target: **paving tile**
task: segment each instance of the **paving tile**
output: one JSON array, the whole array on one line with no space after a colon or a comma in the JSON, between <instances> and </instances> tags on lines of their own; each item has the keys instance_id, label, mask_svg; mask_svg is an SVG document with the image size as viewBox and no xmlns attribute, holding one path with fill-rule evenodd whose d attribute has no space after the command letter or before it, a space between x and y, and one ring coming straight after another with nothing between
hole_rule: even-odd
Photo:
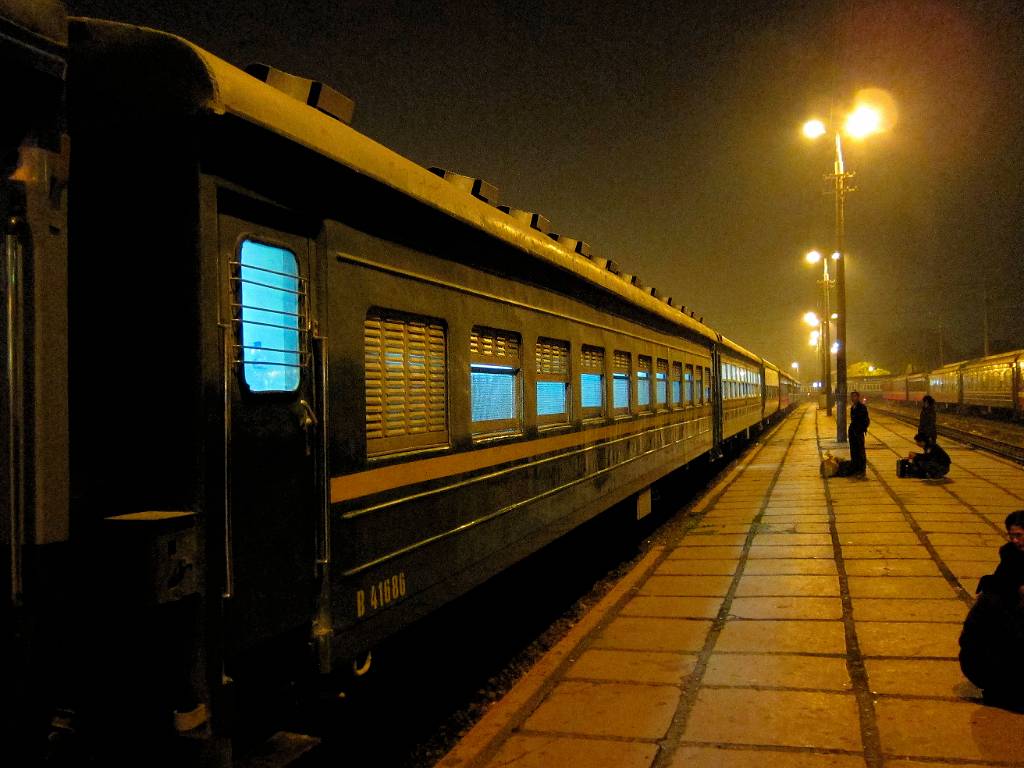
<instances>
[{"instance_id":1,"label":"paving tile","mask_svg":"<svg viewBox=\"0 0 1024 768\"><path fill-rule=\"evenodd\" d=\"M990 562L986 561L946 561L947 567L960 579L967 577L977 579L984 575L994 572L998 564L997 559Z\"/></svg>"},{"instance_id":2,"label":"paving tile","mask_svg":"<svg viewBox=\"0 0 1024 768\"><path fill-rule=\"evenodd\" d=\"M949 520L941 521L915 519L925 533L937 533L941 532L958 533L970 533L995 535L1002 534L987 523L982 521Z\"/></svg>"},{"instance_id":3,"label":"paving tile","mask_svg":"<svg viewBox=\"0 0 1024 768\"><path fill-rule=\"evenodd\" d=\"M664 736L675 712L681 692L676 686L639 685L620 683L598 683L583 681L566 681L559 684L523 725L524 730L595 736L646 739L658 739Z\"/></svg>"},{"instance_id":4,"label":"paving tile","mask_svg":"<svg viewBox=\"0 0 1024 768\"><path fill-rule=\"evenodd\" d=\"M852 687L844 658L800 655L715 653L710 657L702 683L711 686L792 688L827 690L844 690Z\"/></svg>"},{"instance_id":5,"label":"paving tile","mask_svg":"<svg viewBox=\"0 0 1024 768\"><path fill-rule=\"evenodd\" d=\"M870 576L849 576L848 581L850 596L855 597L930 598L953 598L957 593L943 577L919 577L905 576L889 578L881 578Z\"/></svg>"},{"instance_id":6,"label":"paving tile","mask_svg":"<svg viewBox=\"0 0 1024 768\"><path fill-rule=\"evenodd\" d=\"M938 568L932 560L925 560L911 559L907 560L878 558L879 559L851 559L845 561L845 570L849 576L940 576L941 574Z\"/></svg>"},{"instance_id":7,"label":"paving tile","mask_svg":"<svg viewBox=\"0 0 1024 768\"><path fill-rule=\"evenodd\" d=\"M863 757L851 755L786 751L757 750L683 745L674 754L669 768L764 768L768 766L775 768L865 768L865 762ZM918 768L915 766L908 766L905 768Z\"/></svg>"},{"instance_id":8,"label":"paving tile","mask_svg":"<svg viewBox=\"0 0 1024 768\"><path fill-rule=\"evenodd\" d=\"M866 659L865 664L867 670L870 690L875 693L937 697L961 697L974 698L980 696L980 691L968 682L963 676L958 662L953 660L919 659L910 660L892 659Z\"/></svg>"},{"instance_id":9,"label":"paving tile","mask_svg":"<svg viewBox=\"0 0 1024 768\"><path fill-rule=\"evenodd\" d=\"M846 652L844 628L841 621L767 620L730 620L724 626L714 648L714 652L762 652L842 654Z\"/></svg>"},{"instance_id":10,"label":"paving tile","mask_svg":"<svg viewBox=\"0 0 1024 768\"><path fill-rule=\"evenodd\" d=\"M692 672L696 659L696 655L665 652L652 652L624 651L595 648L591 648L584 652L566 674L566 678L582 678L595 680L678 685L684 677Z\"/></svg>"},{"instance_id":11,"label":"paving tile","mask_svg":"<svg viewBox=\"0 0 1024 768\"><path fill-rule=\"evenodd\" d=\"M748 559L744 569L744 576L751 575L790 574L822 575L837 574L837 569L834 561L830 559L803 559L783 558L763 559Z\"/></svg>"},{"instance_id":12,"label":"paving tile","mask_svg":"<svg viewBox=\"0 0 1024 768\"><path fill-rule=\"evenodd\" d=\"M998 562L998 554L995 547L961 546L947 546L943 545L934 547L942 561L957 561L978 560L988 562Z\"/></svg>"},{"instance_id":13,"label":"paving tile","mask_svg":"<svg viewBox=\"0 0 1024 768\"><path fill-rule=\"evenodd\" d=\"M713 619L718 615L723 599L719 597L641 596L633 597L623 608L619 614L626 616L660 617L671 618L704 618Z\"/></svg>"},{"instance_id":14,"label":"paving tile","mask_svg":"<svg viewBox=\"0 0 1024 768\"><path fill-rule=\"evenodd\" d=\"M868 656L933 657L957 658L959 652L958 639L963 623L941 623L935 622L921 623L879 622L855 621L855 629L862 654Z\"/></svg>"},{"instance_id":15,"label":"paving tile","mask_svg":"<svg viewBox=\"0 0 1024 768\"><path fill-rule=\"evenodd\" d=\"M744 573L738 583L736 595L740 597L776 595L801 596L828 596L839 595L839 584L837 576L827 575L748 575Z\"/></svg>"},{"instance_id":16,"label":"paving tile","mask_svg":"<svg viewBox=\"0 0 1024 768\"><path fill-rule=\"evenodd\" d=\"M655 573L659 575L730 575L734 574L739 561L733 559L721 560L664 560L657 568Z\"/></svg>"},{"instance_id":17,"label":"paving tile","mask_svg":"<svg viewBox=\"0 0 1024 768\"><path fill-rule=\"evenodd\" d=\"M828 534L830 531L828 520L819 522L784 522L778 521L762 522L758 528L758 532L764 534Z\"/></svg>"},{"instance_id":18,"label":"paving tile","mask_svg":"<svg viewBox=\"0 0 1024 768\"><path fill-rule=\"evenodd\" d=\"M667 559L738 559L742 554L743 548L739 546L733 547L711 547L681 546L672 550L669 554Z\"/></svg>"},{"instance_id":19,"label":"paving tile","mask_svg":"<svg viewBox=\"0 0 1024 768\"><path fill-rule=\"evenodd\" d=\"M872 545L891 546L915 546L920 545L920 541L915 533L911 532L900 533L896 532L884 532L880 533L864 532L841 532L839 538L844 550L849 546L868 546Z\"/></svg>"},{"instance_id":20,"label":"paving tile","mask_svg":"<svg viewBox=\"0 0 1024 768\"><path fill-rule=\"evenodd\" d=\"M729 576L692 576L656 575L649 578L640 588L640 594L661 595L692 596L724 596L728 591L733 578Z\"/></svg>"},{"instance_id":21,"label":"paving tile","mask_svg":"<svg viewBox=\"0 0 1024 768\"><path fill-rule=\"evenodd\" d=\"M682 544L688 546L741 546L745 544L746 540L746 533L740 534L709 534L692 532L682 539Z\"/></svg>"},{"instance_id":22,"label":"paving tile","mask_svg":"<svg viewBox=\"0 0 1024 768\"><path fill-rule=\"evenodd\" d=\"M618 617L600 631L592 643L593 647L605 648L665 651L692 652L700 651L712 622L707 620L651 618Z\"/></svg>"},{"instance_id":23,"label":"paving tile","mask_svg":"<svg viewBox=\"0 0 1024 768\"><path fill-rule=\"evenodd\" d=\"M930 560L931 556L927 549L923 545L915 546L858 545L842 545L843 558L848 560L855 559L925 559Z\"/></svg>"},{"instance_id":24,"label":"paving tile","mask_svg":"<svg viewBox=\"0 0 1024 768\"><path fill-rule=\"evenodd\" d=\"M857 597L852 600L853 614L855 620L866 621L925 622L962 622L966 617L968 606L959 599L927 599L919 600L867 598Z\"/></svg>"},{"instance_id":25,"label":"paving tile","mask_svg":"<svg viewBox=\"0 0 1024 768\"><path fill-rule=\"evenodd\" d=\"M966 760L999 761L1020 765L1024 758L1024 716L972 703L933 701L924 706L918 701L883 699L875 704L883 751L890 755L929 757Z\"/></svg>"},{"instance_id":26,"label":"paving tile","mask_svg":"<svg viewBox=\"0 0 1024 768\"><path fill-rule=\"evenodd\" d=\"M896 760L886 759L884 764L886 768L990 768L992 767L976 763L966 763L960 762L952 763L930 760L926 762L910 760Z\"/></svg>"},{"instance_id":27,"label":"paving tile","mask_svg":"<svg viewBox=\"0 0 1024 768\"><path fill-rule=\"evenodd\" d=\"M701 689L689 719L682 740L739 744L752 744L849 750L861 750L860 729L855 698L850 694L792 691L766 691L747 689Z\"/></svg>"},{"instance_id":28,"label":"paving tile","mask_svg":"<svg viewBox=\"0 0 1024 768\"><path fill-rule=\"evenodd\" d=\"M486 764L488 768L551 768L555 766L572 766L576 768L606 768L611 765L620 768L649 768L657 752L657 745L652 743L574 738L559 736L524 734L513 734L504 744L492 760Z\"/></svg>"},{"instance_id":29,"label":"paving tile","mask_svg":"<svg viewBox=\"0 0 1024 768\"><path fill-rule=\"evenodd\" d=\"M768 533L757 533L753 540L753 545L758 547L777 546L789 547L794 546L826 546L831 547L831 537L826 533L809 533L805 534L787 533L778 534Z\"/></svg>"},{"instance_id":30,"label":"paving tile","mask_svg":"<svg viewBox=\"0 0 1024 768\"><path fill-rule=\"evenodd\" d=\"M749 550L749 559L775 558L797 559L804 558L823 558L831 560L835 557L831 546L760 546L755 543Z\"/></svg>"},{"instance_id":31,"label":"paving tile","mask_svg":"<svg viewBox=\"0 0 1024 768\"><path fill-rule=\"evenodd\" d=\"M993 530L983 534L951 533L928 533L928 540L935 546L969 546L990 547L996 550L1006 542L1005 536L996 534Z\"/></svg>"},{"instance_id":32,"label":"paving tile","mask_svg":"<svg viewBox=\"0 0 1024 768\"><path fill-rule=\"evenodd\" d=\"M816 619L837 620L842 618L842 603L838 597L736 597L730 605L730 616L747 619Z\"/></svg>"},{"instance_id":33,"label":"paving tile","mask_svg":"<svg viewBox=\"0 0 1024 768\"><path fill-rule=\"evenodd\" d=\"M840 535L852 533L880 533L884 532L907 533L913 533L912 526L900 517L891 521L837 521L836 528Z\"/></svg>"}]
</instances>

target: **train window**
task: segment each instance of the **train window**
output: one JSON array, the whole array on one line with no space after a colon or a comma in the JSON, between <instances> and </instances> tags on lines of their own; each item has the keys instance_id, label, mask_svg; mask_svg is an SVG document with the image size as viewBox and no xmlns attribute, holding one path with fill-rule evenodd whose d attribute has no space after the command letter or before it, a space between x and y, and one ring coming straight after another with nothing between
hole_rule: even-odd
<instances>
[{"instance_id":1,"label":"train window","mask_svg":"<svg viewBox=\"0 0 1024 768\"><path fill-rule=\"evenodd\" d=\"M694 368L692 364L687 364L684 376L685 394L685 403L688 405L694 405Z\"/></svg>"},{"instance_id":2,"label":"train window","mask_svg":"<svg viewBox=\"0 0 1024 768\"><path fill-rule=\"evenodd\" d=\"M711 369L707 367L704 367L704 377L703 381L704 403L711 403L712 377Z\"/></svg>"},{"instance_id":3,"label":"train window","mask_svg":"<svg viewBox=\"0 0 1024 768\"><path fill-rule=\"evenodd\" d=\"M652 359L648 356L638 355L637 372L637 403L641 410L650 410L652 405L651 388Z\"/></svg>"},{"instance_id":4,"label":"train window","mask_svg":"<svg viewBox=\"0 0 1024 768\"><path fill-rule=\"evenodd\" d=\"M521 369L520 352L521 346L519 334L475 326L471 333L470 350L471 418L474 435L518 432L520 428L521 403L520 386L520 373Z\"/></svg>"},{"instance_id":5,"label":"train window","mask_svg":"<svg viewBox=\"0 0 1024 768\"><path fill-rule=\"evenodd\" d=\"M663 408L667 406L667 392L668 364L667 360L657 359L656 364L655 394L658 407Z\"/></svg>"},{"instance_id":6,"label":"train window","mask_svg":"<svg viewBox=\"0 0 1024 768\"><path fill-rule=\"evenodd\" d=\"M695 375L693 386L693 390L688 399L688 404L701 404L703 401L702 394L703 396L703 379L701 366L696 366L694 371Z\"/></svg>"},{"instance_id":7,"label":"train window","mask_svg":"<svg viewBox=\"0 0 1024 768\"><path fill-rule=\"evenodd\" d=\"M631 371L631 354L623 351L615 351L613 355L613 412L620 414L628 412L630 407Z\"/></svg>"},{"instance_id":8,"label":"train window","mask_svg":"<svg viewBox=\"0 0 1024 768\"><path fill-rule=\"evenodd\" d=\"M295 254L287 249L250 240L244 240L241 245L238 264L240 347L244 382L251 392L293 392L299 387L302 354L301 347L303 328L301 324L305 291L304 281L299 277L298 264Z\"/></svg>"},{"instance_id":9,"label":"train window","mask_svg":"<svg viewBox=\"0 0 1024 768\"><path fill-rule=\"evenodd\" d=\"M535 350L536 360L536 391L538 424L555 424L568 422L569 384L569 343L564 341L541 338L537 341Z\"/></svg>"},{"instance_id":10,"label":"train window","mask_svg":"<svg viewBox=\"0 0 1024 768\"><path fill-rule=\"evenodd\" d=\"M682 372L683 368L681 363L673 361L671 369L671 396L673 405L683 405L682 396L683 391L682 386L683 373Z\"/></svg>"},{"instance_id":11,"label":"train window","mask_svg":"<svg viewBox=\"0 0 1024 768\"><path fill-rule=\"evenodd\" d=\"M604 352L602 348L584 345L581 350L580 361L580 391L582 415L586 418L603 417L605 404Z\"/></svg>"},{"instance_id":12,"label":"train window","mask_svg":"<svg viewBox=\"0 0 1024 768\"><path fill-rule=\"evenodd\" d=\"M445 325L439 320L415 317L378 309L371 309L364 322L364 355L366 398L366 430L368 455L375 456L415 449L446 445L448 440L446 382L447 370Z\"/></svg>"}]
</instances>

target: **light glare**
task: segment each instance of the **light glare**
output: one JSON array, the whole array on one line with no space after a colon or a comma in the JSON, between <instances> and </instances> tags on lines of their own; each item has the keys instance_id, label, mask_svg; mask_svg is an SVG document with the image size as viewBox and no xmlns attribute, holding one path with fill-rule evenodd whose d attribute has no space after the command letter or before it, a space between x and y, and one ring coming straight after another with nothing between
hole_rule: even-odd
<instances>
[{"instance_id":1,"label":"light glare","mask_svg":"<svg viewBox=\"0 0 1024 768\"><path fill-rule=\"evenodd\" d=\"M811 311L807 311L803 316L803 321L809 326L816 326L820 324L820 321L817 315Z\"/></svg>"},{"instance_id":2,"label":"light glare","mask_svg":"<svg viewBox=\"0 0 1024 768\"><path fill-rule=\"evenodd\" d=\"M805 256L805 260L810 264L815 264L820 262L822 258L821 253L816 250L810 250Z\"/></svg>"},{"instance_id":3,"label":"light glare","mask_svg":"<svg viewBox=\"0 0 1024 768\"><path fill-rule=\"evenodd\" d=\"M857 106L847 118L844 128L846 134L855 139L862 139L881 130L882 118L879 110L871 106L865 104Z\"/></svg>"},{"instance_id":4,"label":"light glare","mask_svg":"<svg viewBox=\"0 0 1024 768\"><path fill-rule=\"evenodd\" d=\"M810 139L814 139L818 138L826 133L826 128L824 123L818 119L807 120L803 126L803 132L804 136Z\"/></svg>"}]
</instances>

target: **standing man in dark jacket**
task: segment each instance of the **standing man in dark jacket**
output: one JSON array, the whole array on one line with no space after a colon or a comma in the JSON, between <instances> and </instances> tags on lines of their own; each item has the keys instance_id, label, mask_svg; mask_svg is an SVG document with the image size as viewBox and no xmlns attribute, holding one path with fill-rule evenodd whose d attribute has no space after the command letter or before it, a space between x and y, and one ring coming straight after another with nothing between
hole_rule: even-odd
<instances>
[{"instance_id":1,"label":"standing man in dark jacket","mask_svg":"<svg viewBox=\"0 0 1024 768\"><path fill-rule=\"evenodd\" d=\"M852 391L851 396L852 403L848 431L851 459L851 465L850 472L851 476L863 477L866 471L865 434L869 426L870 421L866 405L862 403L859 391Z\"/></svg>"},{"instance_id":2,"label":"standing man in dark jacket","mask_svg":"<svg viewBox=\"0 0 1024 768\"><path fill-rule=\"evenodd\" d=\"M922 399L922 408L919 419L918 434L926 436L931 444L936 444L937 438L935 399L929 395L925 395Z\"/></svg>"}]
</instances>

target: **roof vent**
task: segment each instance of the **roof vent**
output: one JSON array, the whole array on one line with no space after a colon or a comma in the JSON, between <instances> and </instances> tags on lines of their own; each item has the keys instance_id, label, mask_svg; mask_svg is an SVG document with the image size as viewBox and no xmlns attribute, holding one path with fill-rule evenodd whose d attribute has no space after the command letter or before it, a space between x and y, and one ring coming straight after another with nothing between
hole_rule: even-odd
<instances>
[{"instance_id":1,"label":"roof vent","mask_svg":"<svg viewBox=\"0 0 1024 768\"><path fill-rule=\"evenodd\" d=\"M609 259L606 265L606 269L613 274L618 275L622 272L619 264L613 260Z\"/></svg>"},{"instance_id":2,"label":"roof vent","mask_svg":"<svg viewBox=\"0 0 1024 768\"><path fill-rule=\"evenodd\" d=\"M343 123L350 125L354 114L354 101L327 85L320 82L287 73L265 64L255 63L244 67L247 73L276 89L330 116Z\"/></svg>"},{"instance_id":3,"label":"roof vent","mask_svg":"<svg viewBox=\"0 0 1024 768\"><path fill-rule=\"evenodd\" d=\"M533 229L545 234L549 233L551 224L549 219L538 213L513 208L509 206L501 205L499 209L517 220Z\"/></svg>"},{"instance_id":4,"label":"roof vent","mask_svg":"<svg viewBox=\"0 0 1024 768\"><path fill-rule=\"evenodd\" d=\"M438 167L430 167L429 170L455 186L488 204L496 205L499 193L497 187L484 180L463 175Z\"/></svg>"},{"instance_id":5,"label":"roof vent","mask_svg":"<svg viewBox=\"0 0 1024 768\"><path fill-rule=\"evenodd\" d=\"M577 240L563 235L552 235L558 242L570 250L586 257L590 258L590 245L586 242Z\"/></svg>"}]
</instances>

